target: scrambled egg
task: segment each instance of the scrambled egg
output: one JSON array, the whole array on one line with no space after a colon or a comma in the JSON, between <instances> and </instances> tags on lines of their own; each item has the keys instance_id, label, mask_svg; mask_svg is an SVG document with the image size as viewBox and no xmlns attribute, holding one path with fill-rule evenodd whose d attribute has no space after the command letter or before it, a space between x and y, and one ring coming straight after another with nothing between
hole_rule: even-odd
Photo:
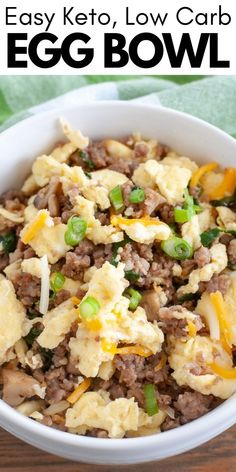
<instances>
[{"instance_id":1,"label":"scrambled egg","mask_svg":"<svg viewBox=\"0 0 236 472\"><path fill-rule=\"evenodd\" d=\"M101 170L95 171L91 173L92 177L92 179L96 181L110 192L112 189L118 185L121 185L125 183L128 179L125 175L119 172L108 169L103 169Z\"/></svg>"},{"instance_id":2,"label":"scrambled egg","mask_svg":"<svg viewBox=\"0 0 236 472\"><path fill-rule=\"evenodd\" d=\"M60 121L62 126L62 129L64 134L75 148L83 150L84 149L88 146L89 142L89 138L83 136L80 130L73 130L68 123L61 119Z\"/></svg>"},{"instance_id":3,"label":"scrambled egg","mask_svg":"<svg viewBox=\"0 0 236 472\"><path fill-rule=\"evenodd\" d=\"M209 209L205 209L200 214L192 216L191 220L183 224L181 228L182 237L192 246L194 250L195 250L201 247L201 239L200 237L201 233L209 229L214 221L214 220Z\"/></svg>"},{"instance_id":4,"label":"scrambled egg","mask_svg":"<svg viewBox=\"0 0 236 472\"><path fill-rule=\"evenodd\" d=\"M34 205L33 203L29 203L28 206L25 207L24 214L24 222L27 223L31 222L38 214L38 210Z\"/></svg>"},{"instance_id":5,"label":"scrambled egg","mask_svg":"<svg viewBox=\"0 0 236 472\"><path fill-rule=\"evenodd\" d=\"M135 219L127 219L120 216L114 216L111 218L111 222L114 226L118 226L125 231L126 234L133 240L144 244L148 244L152 243L156 240L165 240L169 238L171 234L171 230L169 226L162 222L157 219L149 219L145 218Z\"/></svg>"},{"instance_id":6,"label":"scrambled egg","mask_svg":"<svg viewBox=\"0 0 236 472\"><path fill-rule=\"evenodd\" d=\"M161 163L165 165L172 166L176 166L185 168L190 170L192 174L197 171L199 167L196 163L195 161L191 160L187 157L182 156L178 156L176 153L172 152L170 152L167 156L162 159Z\"/></svg>"},{"instance_id":7,"label":"scrambled egg","mask_svg":"<svg viewBox=\"0 0 236 472\"><path fill-rule=\"evenodd\" d=\"M72 278L65 277L65 280L62 288L65 290L71 291L70 292L72 296L75 296L77 294L78 290L81 286L81 282L80 281L71 279Z\"/></svg>"},{"instance_id":8,"label":"scrambled egg","mask_svg":"<svg viewBox=\"0 0 236 472\"><path fill-rule=\"evenodd\" d=\"M189 276L189 280L188 284L179 288L177 292L181 296L185 294L192 293L196 293L198 290L200 281L205 282L209 282L214 274L218 274L226 268L228 260L225 245L218 243L213 246L210 250L211 256L211 262L207 264L203 267L192 271Z\"/></svg>"},{"instance_id":9,"label":"scrambled egg","mask_svg":"<svg viewBox=\"0 0 236 472\"><path fill-rule=\"evenodd\" d=\"M86 292L85 298L88 296L94 297L100 304L100 310L104 314L110 312L120 300L123 292L128 284L124 277L124 264L120 264L116 267L109 263L110 262L105 262L102 267L95 272L89 284L89 288L87 294Z\"/></svg>"},{"instance_id":10,"label":"scrambled egg","mask_svg":"<svg viewBox=\"0 0 236 472\"><path fill-rule=\"evenodd\" d=\"M60 163L66 163L71 155L76 151L76 146L70 142L60 146L59 146L56 148L51 152L51 156Z\"/></svg>"},{"instance_id":11,"label":"scrambled egg","mask_svg":"<svg viewBox=\"0 0 236 472\"><path fill-rule=\"evenodd\" d=\"M22 223L24 221L24 217L19 213L17 213L11 212L0 206L0 215L4 218L9 220L15 223Z\"/></svg>"},{"instance_id":12,"label":"scrambled egg","mask_svg":"<svg viewBox=\"0 0 236 472\"><path fill-rule=\"evenodd\" d=\"M16 273L20 273L21 271L21 259L20 259L10 264L4 269L4 273L6 274L7 279L12 280L14 280Z\"/></svg>"},{"instance_id":13,"label":"scrambled egg","mask_svg":"<svg viewBox=\"0 0 236 472\"><path fill-rule=\"evenodd\" d=\"M210 367L211 363L215 362L220 365L227 368L232 368L232 358L224 350L219 342L210 340L210 338L202 336L196 336L195 338L191 338L186 342L175 339L171 348L169 358L169 364L174 371L172 375L176 381L180 386L188 386L194 390L206 395L212 394L217 397L224 399L229 398L236 390L236 379L226 379L221 377L212 371ZM197 372L197 375L194 374L194 368Z\"/></svg>"},{"instance_id":14,"label":"scrambled egg","mask_svg":"<svg viewBox=\"0 0 236 472\"><path fill-rule=\"evenodd\" d=\"M81 196L77 196L75 199L75 204L73 208L74 213L84 218L87 222L87 229L86 234L87 238L94 242L94 244L108 244L121 241L123 240L123 232L118 231L111 225L106 225L102 226L101 222L94 217L95 213L96 207L94 202L88 200Z\"/></svg>"},{"instance_id":15,"label":"scrambled egg","mask_svg":"<svg viewBox=\"0 0 236 472\"><path fill-rule=\"evenodd\" d=\"M41 278L41 276L42 272L40 259L33 257L34 258L24 259L21 263L21 270L24 272L31 274L31 275L36 277Z\"/></svg>"},{"instance_id":16,"label":"scrambled egg","mask_svg":"<svg viewBox=\"0 0 236 472\"><path fill-rule=\"evenodd\" d=\"M124 144L118 141L111 139L106 139L104 140L103 141L103 145L106 149L108 153L110 156L114 156L118 159L131 159L133 155L133 151L127 146Z\"/></svg>"},{"instance_id":17,"label":"scrambled egg","mask_svg":"<svg viewBox=\"0 0 236 472\"><path fill-rule=\"evenodd\" d=\"M230 209L226 207L217 207L216 209L219 215L217 219L217 222L220 227L225 229L227 230L236 231L236 213L234 212Z\"/></svg>"},{"instance_id":18,"label":"scrambled egg","mask_svg":"<svg viewBox=\"0 0 236 472\"><path fill-rule=\"evenodd\" d=\"M107 392L101 391L97 392L87 392L83 394L81 398L77 401L73 407L68 409L66 413L66 426L75 432L85 434L85 432L94 428L106 429L110 438L122 438L128 432L136 432L142 428L152 426L158 432L159 428L165 417L164 413L160 412L155 417L150 417L140 408L133 398L128 399L124 398L119 398L113 401L110 400ZM92 404L94 408L90 408Z\"/></svg>"},{"instance_id":19,"label":"scrambled egg","mask_svg":"<svg viewBox=\"0 0 236 472\"><path fill-rule=\"evenodd\" d=\"M219 187L223 180L224 175L223 173L219 173L212 171L205 173L201 178L200 183L201 181L201 186L203 189L205 194L209 193L210 194L218 187Z\"/></svg>"},{"instance_id":20,"label":"scrambled egg","mask_svg":"<svg viewBox=\"0 0 236 472\"><path fill-rule=\"evenodd\" d=\"M34 176L31 174L25 181L21 189L21 190L26 196L30 196L38 191L39 188L37 184L36 183Z\"/></svg>"},{"instance_id":21,"label":"scrambled egg","mask_svg":"<svg viewBox=\"0 0 236 472\"><path fill-rule=\"evenodd\" d=\"M165 165L161 164L154 160L149 160L144 163L140 164L138 168L134 172L132 179L136 184L142 187L148 187L157 188L170 204L175 204L183 202L183 198L184 190L187 186L192 174L190 170L185 167L181 167L176 165Z\"/></svg>"},{"instance_id":22,"label":"scrambled egg","mask_svg":"<svg viewBox=\"0 0 236 472\"><path fill-rule=\"evenodd\" d=\"M106 262L102 267L95 272L89 284L89 288L85 298L88 296L94 297L100 304L100 310L94 321L95 325L84 322L83 321L79 324L76 337L71 339L69 344L72 358L78 361L78 367L82 374L88 377L95 377L98 373L100 367L103 362L111 361L115 354L113 349L109 350L109 346L116 348L119 342L130 344L138 344L149 350L154 354L161 350L161 346L164 340L164 335L156 323L153 324L147 321L145 310L139 306L134 313L129 311L129 299L121 295L127 286L127 282L124 278L124 264L119 264L117 268ZM108 347L104 349L103 340Z\"/></svg>"},{"instance_id":23,"label":"scrambled egg","mask_svg":"<svg viewBox=\"0 0 236 472\"><path fill-rule=\"evenodd\" d=\"M71 300L67 300L53 309L43 316L42 321L44 329L37 339L40 346L50 349L54 349L63 340L65 336L70 330L71 324L78 319L78 314Z\"/></svg>"},{"instance_id":24,"label":"scrambled egg","mask_svg":"<svg viewBox=\"0 0 236 472\"><path fill-rule=\"evenodd\" d=\"M32 171L34 178L36 182L39 187L43 187L48 184L50 179L54 176L65 178L65 181L69 181L75 184L79 187L84 186L88 183L89 180L84 173L82 167L76 166L71 167L64 163L59 163L55 158L46 155L42 155L37 158L34 162L32 167Z\"/></svg>"},{"instance_id":25,"label":"scrambled egg","mask_svg":"<svg viewBox=\"0 0 236 472\"><path fill-rule=\"evenodd\" d=\"M30 328L30 323L27 319L25 309L23 305L16 297L15 291L13 285L10 281L6 279L2 276L0 279L0 364L2 364L8 360L8 353L15 343L29 332Z\"/></svg>"},{"instance_id":26,"label":"scrambled egg","mask_svg":"<svg viewBox=\"0 0 236 472\"><path fill-rule=\"evenodd\" d=\"M77 366L82 374L89 377L97 377L100 367L104 362L111 361L115 355L111 353L105 352L102 348L101 341L97 339L99 334L98 332L91 332L85 327L82 324L77 331L76 338L71 338L69 344L72 359L77 362Z\"/></svg>"},{"instance_id":27,"label":"scrambled egg","mask_svg":"<svg viewBox=\"0 0 236 472\"><path fill-rule=\"evenodd\" d=\"M38 221L40 222L41 215L47 213L47 219L45 220L40 228L33 232L32 236L29 241L27 239L27 243L33 248L39 258L43 256L47 255L49 263L53 264L57 262L60 258L65 256L66 252L70 250L70 246L66 245L64 237L67 229L67 225L60 223L55 226L53 219L49 216L49 212L46 210L40 210L34 219L24 227L20 234L21 239L24 241L27 236L37 222Z\"/></svg>"},{"instance_id":28,"label":"scrambled egg","mask_svg":"<svg viewBox=\"0 0 236 472\"><path fill-rule=\"evenodd\" d=\"M99 206L101 210L105 210L109 208L111 206L110 201L108 195L108 191L105 187L97 185L96 185L92 183L91 184L81 188L81 192L84 197L89 200L94 202L95 204Z\"/></svg>"},{"instance_id":29,"label":"scrambled egg","mask_svg":"<svg viewBox=\"0 0 236 472\"><path fill-rule=\"evenodd\" d=\"M173 318L180 320L180 319L193 322L194 324L197 323L198 323L198 316L194 313L190 311L184 307L181 306L180 309L174 309L172 310L171 308L171 314ZM174 308L174 306L172 307Z\"/></svg>"}]
</instances>

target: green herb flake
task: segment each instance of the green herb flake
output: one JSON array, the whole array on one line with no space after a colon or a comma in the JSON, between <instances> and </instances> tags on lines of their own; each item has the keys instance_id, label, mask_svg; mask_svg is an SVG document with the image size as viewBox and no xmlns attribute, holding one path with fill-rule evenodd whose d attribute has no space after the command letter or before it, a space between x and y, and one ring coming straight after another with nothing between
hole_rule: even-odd
<instances>
[{"instance_id":1,"label":"green herb flake","mask_svg":"<svg viewBox=\"0 0 236 472\"><path fill-rule=\"evenodd\" d=\"M219 228L214 228L208 231L203 232L200 236L202 245L205 247L209 247L214 240L218 237L221 231Z\"/></svg>"},{"instance_id":2,"label":"green herb flake","mask_svg":"<svg viewBox=\"0 0 236 472\"><path fill-rule=\"evenodd\" d=\"M32 347L33 343L37 337L41 334L42 331L43 330L35 327L33 327L30 331L24 338L25 342L27 343L28 347Z\"/></svg>"}]
</instances>

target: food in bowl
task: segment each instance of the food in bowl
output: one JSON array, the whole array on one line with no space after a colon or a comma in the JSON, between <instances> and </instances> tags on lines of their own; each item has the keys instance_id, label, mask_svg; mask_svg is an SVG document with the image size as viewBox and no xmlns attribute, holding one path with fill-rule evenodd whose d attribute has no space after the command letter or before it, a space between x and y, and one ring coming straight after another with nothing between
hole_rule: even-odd
<instances>
[{"instance_id":1,"label":"food in bowl","mask_svg":"<svg viewBox=\"0 0 236 472\"><path fill-rule=\"evenodd\" d=\"M236 338L235 306L236 302L236 168L222 169L215 161L200 167L189 157L181 156L156 140L145 139L137 133L119 140L110 138L94 143L63 121L62 125L67 142L59 143L51 153L39 156L33 164L32 171L20 191L10 190L1 195L0 220L0 291L1 303L0 318L1 328L0 349L2 399L22 413L43 424L72 433L100 437L118 438L147 435L174 428L202 416L236 391L236 373L233 355Z\"/></svg>"}]
</instances>

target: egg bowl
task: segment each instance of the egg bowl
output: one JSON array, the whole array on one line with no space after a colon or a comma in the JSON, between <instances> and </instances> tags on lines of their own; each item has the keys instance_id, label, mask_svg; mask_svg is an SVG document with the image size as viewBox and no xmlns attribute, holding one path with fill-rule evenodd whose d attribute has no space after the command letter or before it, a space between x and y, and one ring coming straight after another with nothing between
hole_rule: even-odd
<instances>
[{"instance_id":1,"label":"egg bowl","mask_svg":"<svg viewBox=\"0 0 236 472\"><path fill-rule=\"evenodd\" d=\"M121 137L137 131L147 138L155 138L182 154L194 159L201 164L214 160L225 166L235 166L236 141L220 130L191 116L165 108L133 103L112 101L96 103L55 110L31 117L13 126L0 134L1 159L0 164L0 185L1 193L9 188L20 187L28 173L34 159L39 155L48 151L63 138L59 123L59 117L67 120L73 127L81 130L83 134L96 139L107 137ZM189 424L158 434L136 438L118 439L105 439L74 435L50 428L25 417L0 400L0 425L9 432L28 443L45 451L76 461L100 464L130 464L158 460L173 456L198 446L224 431L236 422L236 396L234 395L214 410Z\"/></svg>"}]
</instances>

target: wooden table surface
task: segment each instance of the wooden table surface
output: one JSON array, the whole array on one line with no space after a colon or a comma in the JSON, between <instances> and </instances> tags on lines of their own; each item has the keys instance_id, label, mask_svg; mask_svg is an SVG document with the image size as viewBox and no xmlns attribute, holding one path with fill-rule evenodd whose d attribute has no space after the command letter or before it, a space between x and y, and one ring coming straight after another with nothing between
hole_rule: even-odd
<instances>
[{"instance_id":1,"label":"wooden table surface","mask_svg":"<svg viewBox=\"0 0 236 472\"><path fill-rule=\"evenodd\" d=\"M121 467L115 466L95 466L75 463L47 454L27 445L4 431L0 429L0 471L3 472L236 472L236 425L233 428L201 447L182 455L164 461L136 466L125 466Z\"/></svg>"}]
</instances>

